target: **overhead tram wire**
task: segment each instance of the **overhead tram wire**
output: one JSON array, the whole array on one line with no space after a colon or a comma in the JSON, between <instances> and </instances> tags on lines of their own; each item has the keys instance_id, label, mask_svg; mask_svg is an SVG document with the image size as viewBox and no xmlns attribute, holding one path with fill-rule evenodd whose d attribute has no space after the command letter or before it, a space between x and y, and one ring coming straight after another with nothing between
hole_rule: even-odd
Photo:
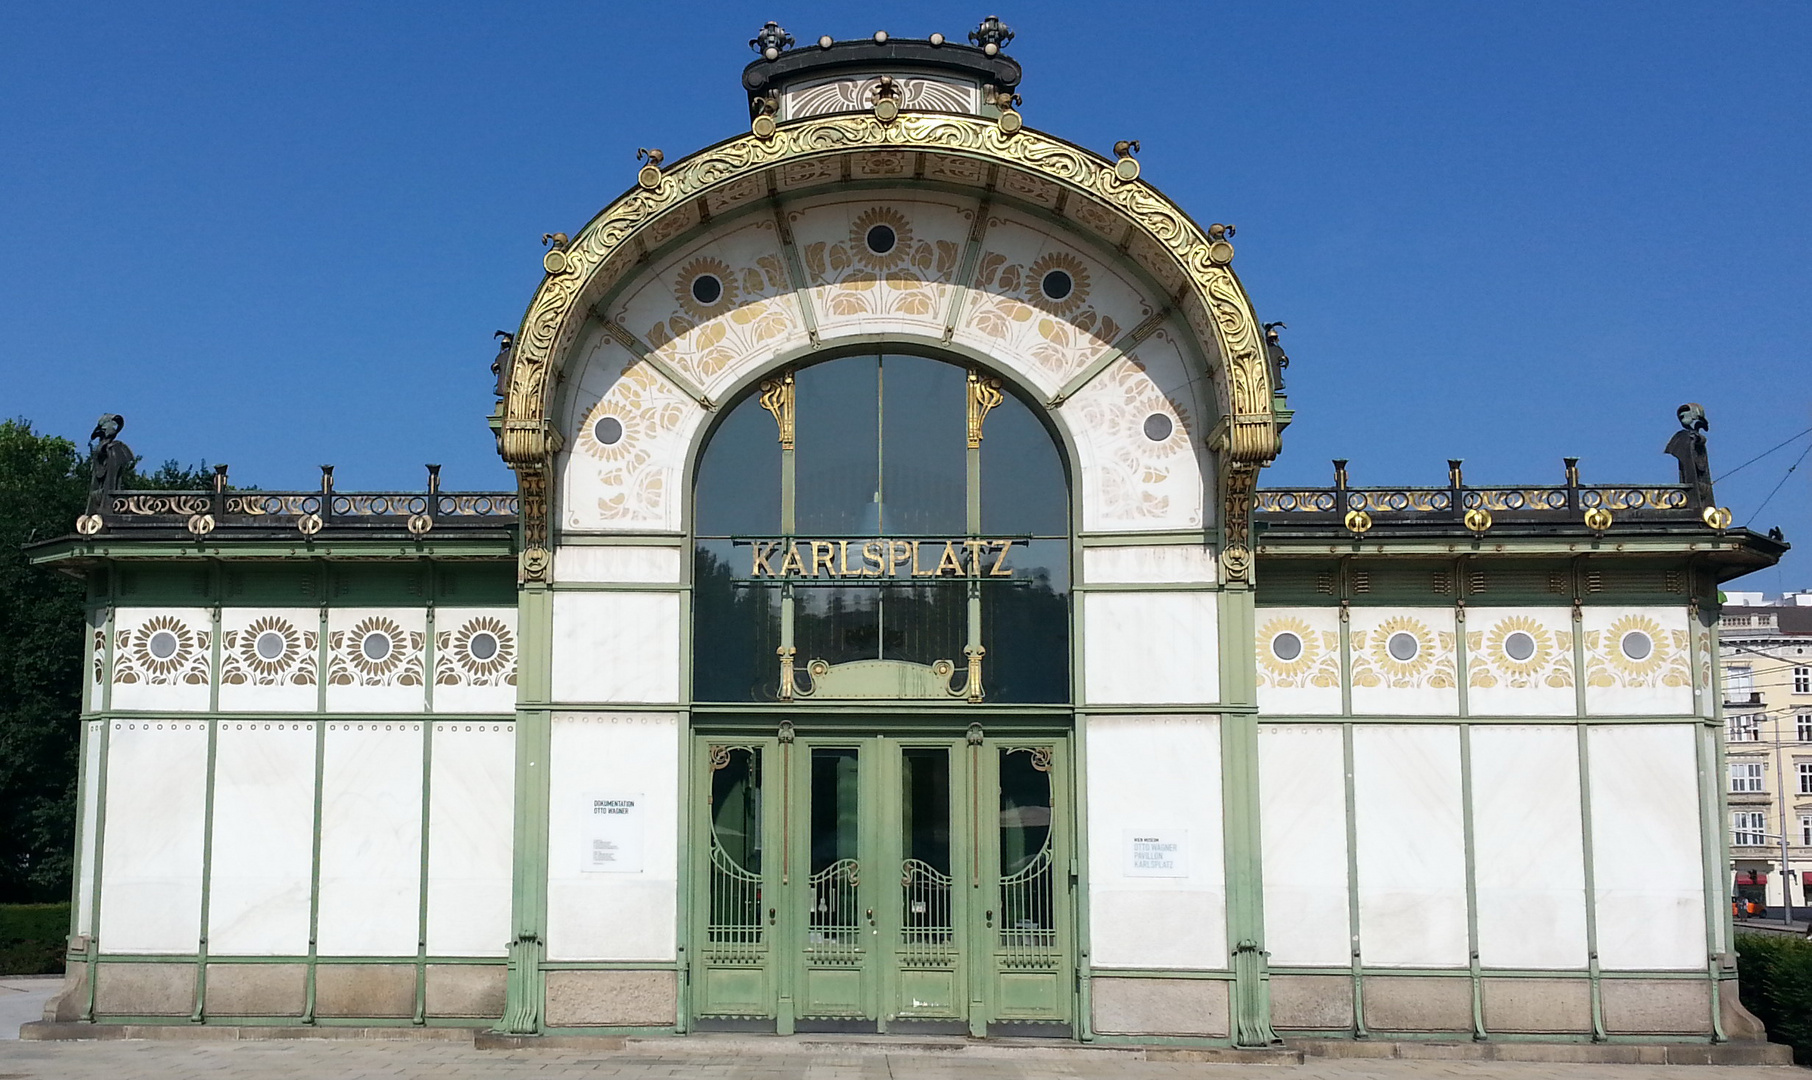
<instances>
[{"instance_id":1,"label":"overhead tram wire","mask_svg":"<svg viewBox=\"0 0 1812 1080\"><path fill-rule=\"evenodd\" d=\"M1775 445L1775 446L1729 470L1715 479L1714 483L1721 482L1795 441L1812 433L1812 426Z\"/></svg>"},{"instance_id":2,"label":"overhead tram wire","mask_svg":"<svg viewBox=\"0 0 1812 1080\"><path fill-rule=\"evenodd\" d=\"M1747 520L1752 523L1784 485L1799 465L1805 461L1808 455L1812 455L1812 443L1808 446L1788 469L1781 479L1774 487L1755 510L1748 516Z\"/></svg>"}]
</instances>

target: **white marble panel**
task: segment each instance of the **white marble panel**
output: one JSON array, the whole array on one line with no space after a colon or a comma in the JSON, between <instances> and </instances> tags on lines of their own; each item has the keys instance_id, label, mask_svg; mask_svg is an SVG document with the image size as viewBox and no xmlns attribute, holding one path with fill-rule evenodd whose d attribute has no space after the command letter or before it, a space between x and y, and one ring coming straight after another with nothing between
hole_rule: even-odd
<instances>
[{"instance_id":1,"label":"white marble panel","mask_svg":"<svg viewBox=\"0 0 1812 1080\"><path fill-rule=\"evenodd\" d=\"M1090 704L1209 704L1219 700L1217 595L1209 591L1173 592L1086 592L1083 597L1085 656L1085 700Z\"/></svg>"},{"instance_id":2,"label":"white marble panel","mask_svg":"<svg viewBox=\"0 0 1812 1080\"><path fill-rule=\"evenodd\" d=\"M314 829L313 816L317 730L314 721L220 721L215 760L215 797L209 909L209 950L214 955L298 955L307 953Z\"/></svg>"},{"instance_id":3,"label":"white marble panel","mask_svg":"<svg viewBox=\"0 0 1812 1080\"><path fill-rule=\"evenodd\" d=\"M1217 580L1218 557L1214 547L1200 544L1175 545L1101 546L1084 548L1083 553L1083 579L1086 584L1157 584L1212 583Z\"/></svg>"},{"instance_id":4,"label":"white marble panel","mask_svg":"<svg viewBox=\"0 0 1812 1080\"><path fill-rule=\"evenodd\" d=\"M1338 725L1261 725L1258 730L1259 794L1266 944L1272 965L1335 966L1351 962L1351 936L1347 878L1346 813L1342 730Z\"/></svg>"},{"instance_id":5,"label":"white marble panel","mask_svg":"<svg viewBox=\"0 0 1812 1080\"><path fill-rule=\"evenodd\" d=\"M1353 607L1350 613L1349 630L1353 712L1357 715L1458 715L1458 680L1454 614L1452 608L1420 607L1389 608ZM1402 658L1391 652L1391 643L1404 635L1415 642L1415 650Z\"/></svg>"},{"instance_id":6,"label":"white marble panel","mask_svg":"<svg viewBox=\"0 0 1812 1080\"><path fill-rule=\"evenodd\" d=\"M118 710L161 711L206 711L211 701L212 655L212 618L208 608L163 608L119 608L115 614L114 652L111 708Z\"/></svg>"},{"instance_id":7,"label":"white marble panel","mask_svg":"<svg viewBox=\"0 0 1812 1080\"><path fill-rule=\"evenodd\" d=\"M1255 614L1255 650L1257 673L1257 697L1261 713L1268 715L1339 715L1342 711L1342 679L1338 609L1330 607L1259 607Z\"/></svg>"},{"instance_id":8,"label":"white marble panel","mask_svg":"<svg viewBox=\"0 0 1812 1080\"><path fill-rule=\"evenodd\" d=\"M1225 877L1222 834L1220 728L1218 716L1092 716L1087 724L1088 778L1089 896L1093 962L1097 967L1225 969L1229 964L1225 920ZM1183 838L1185 877L1147 877L1126 875L1127 835L1148 832Z\"/></svg>"},{"instance_id":9,"label":"white marble panel","mask_svg":"<svg viewBox=\"0 0 1812 1080\"><path fill-rule=\"evenodd\" d=\"M684 552L678 547L635 545L566 545L556 549L554 556L554 580L558 582L679 584L681 580Z\"/></svg>"},{"instance_id":10,"label":"white marble panel","mask_svg":"<svg viewBox=\"0 0 1812 1080\"><path fill-rule=\"evenodd\" d=\"M86 732L83 747L83 773L80 797L81 828L80 839L81 854L77 880L77 934L91 934L93 929L92 908L96 841L98 822L100 781L99 776L103 735L105 723L101 721L85 722Z\"/></svg>"},{"instance_id":11,"label":"white marble panel","mask_svg":"<svg viewBox=\"0 0 1812 1080\"><path fill-rule=\"evenodd\" d=\"M431 755L427 950L431 956L505 956L510 935L515 752L515 724L504 722L444 722L433 728Z\"/></svg>"},{"instance_id":12,"label":"white marble panel","mask_svg":"<svg viewBox=\"0 0 1812 1080\"><path fill-rule=\"evenodd\" d=\"M1181 530L1205 527L1210 517L1204 497L1212 468L1204 424L1183 377L1185 360L1166 333L1141 344L1139 354L1118 359L1076 393L1061 409L1077 449L1084 529L1093 530ZM1180 389L1182 400L1165 391L1156 379L1160 376Z\"/></svg>"},{"instance_id":13,"label":"white marble panel","mask_svg":"<svg viewBox=\"0 0 1812 1080\"><path fill-rule=\"evenodd\" d=\"M1478 933L1481 963L1488 968L1581 969L1587 965L1584 865L1576 730L1571 726L1508 726L1473 725L1470 735Z\"/></svg>"},{"instance_id":14,"label":"white marble panel","mask_svg":"<svg viewBox=\"0 0 1812 1080\"><path fill-rule=\"evenodd\" d=\"M1571 716L1577 713L1571 611L1566 607L1479 607L1468 608L1466 620L1468 707L1470 716ZM1520 659L1512 652L1530 650Z\"/></svg>"},{"instance_id":15,"label":"white marble panel","mask_svg":"<svg viewBox=\"0 0 1812 1080\"><path fill-rule=\"evenodd\" d=\"M1588 730L1590 801L1598 948L1603 967L1614 970L1701 969L1707 955L1696 749L1690 724L1594 726Z\"/></svg>"},{"instance_id":16,"label":"white marble panel","mask_svg":"<svg viewBox=\"0 0 1812 1080\"><path fill-rule=\"evenodd\" d=\"M1356 844L1362 960L1369 967L1465 967L1468 963L1467 907L1458 728L1445 725L1359 725L1354 732L1354 769Z\"/></svg>"},{"instance_id":17,"label":"white marble panel","mask_svg":"<svg viewBox=\"0 0 1812 1080\"><path fill-rule=\"evenodd\" d=\"M548 956L550 960L666 961L676 958L678 856L679 718L671 714L554 714L549 783ZM644 801L643 870L633 873L592 873L581 871L587 854L586 820L593 795L638 796Z\"/></svg>"},{"instance_id":18,"label":"white marble panel","mask_svg":"<svg viewBox=\"0 0 1812 1080\"><path fill-rule=\"evenodd\" d=\"M221 667L219 705L223 712L316 711L319 704L319 608L290 607L286 608L223 608L221 614Z\"/></svg>"},{"instance_id":19,"label":"white marble panel","mask_svg":"<svg viewBox=\"0 0 1812 1080\"><path fill-rule=\"evenodd\" d=\"M1581 629L1586 660L1586 709L1592 715L1690 715L1694 712L1687 611L1682 607L1585 607L1582 612Z\"/></svg>"},{"instance_id":20,"label":"white marble panel","mask_svg":"<svg viewBox=\"0 0 1812 1080\"><path fill-rule=\"evenodd\" d=\"M326 701L329 713L422 713L426 707L426 608L347 607L329 609L329 664Z\"/></svg>"},{"instance_id":21,"label":"white marble panel","mask_svg":"<svg viewBox=\"0 0 1812 1080\"><path fill-rule=\"evenodd\" d=\"M520 643L517 631L517 609L513 607L461 607L445 606L435 609L434 681L431 706L436 713L500 713L513 715L516 704Z\"/></svg>"},{"instance_id":22,"label":"white marble panel","mask_svg":"<svg viewBox=\"0 0 1812 1080\"><path fill-rule=\"evenodd\" d=\"M552 690L555 701L598 703L671 703L679 700L680 642L680 597L672 592L558 592L553 598Z\"/></svg>"},{"instance_id":23,"label":"white marble panel","mask_svg":"<svg viewBox=\"0 0 1812 1080\"><path fill-rule=\"evenodd\" d=\"M414 956L420 932L421 822L423 798L422 721L330 721L325 737L318 941L321 956Z\"/></svg>"},{"instance_id":24,"label":"white marble panel","mask_svg":"<svg viewBox=\"0 0 1812 1080\"><path fill-rule=\"evenodd\" d=\"M789 207L788 214L821 338L874 334L896 334L934 340L941 337L950 309L950 293L971 228L976 202L969 198L925 192L876 193L853 196L841 193ZM867 248L866 233L877 223L894 228L897 242L892 250L881 255ZM957 325L965 326L974 315L967 312Z\"/></svg>"},{"instance_id":25,"label":"white marble panel","mask_svg":"<svg viewBox=\"0 0 1812 1080\"><path fill-rule=\"evenodd\" d=\"M102 861L102 893L99 910L99 938L109 953L193 953L200 939L208 724L194 720L115 721L109 736Z\"/></svg>"}]
</instances>

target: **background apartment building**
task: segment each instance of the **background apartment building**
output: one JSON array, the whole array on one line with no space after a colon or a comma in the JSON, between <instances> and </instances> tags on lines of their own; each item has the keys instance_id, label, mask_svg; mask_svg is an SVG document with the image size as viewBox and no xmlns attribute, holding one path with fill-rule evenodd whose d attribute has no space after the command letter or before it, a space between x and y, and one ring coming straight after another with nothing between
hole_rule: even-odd
<instances>
[{"instance_id":1,"label":"background apartment building","mask_svg":"<svg viewBox=\"0 0 1812 1080\"><path fill-rule=\"evenodd\" d=\"M1726 723L1726 771L1733 870L1733 894L1765 899L1773 915L1779 915L1784 882L1797 917L1806 917L1805 873L1812 872L1812 590L1769 600L1757 592L1727 592L1721 622L1724 715Z\"/></svg>"}]
</instances>

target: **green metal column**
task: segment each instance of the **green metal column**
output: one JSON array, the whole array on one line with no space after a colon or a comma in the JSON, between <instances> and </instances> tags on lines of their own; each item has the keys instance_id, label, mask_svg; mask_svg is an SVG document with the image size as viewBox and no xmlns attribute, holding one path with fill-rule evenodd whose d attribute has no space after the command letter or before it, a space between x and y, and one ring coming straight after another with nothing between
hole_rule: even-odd
<instances>
[{"instance_id":1,"label":"green metal column","mask_svg":"<svg viewBox=\"0 0 1812 1080\"><path fill-rule=\"evenodd\" d=\"M1226 709L1221 716L1223 815L1226 875L1227 926L1234 976L1231 1007L1233 1040L1236 1046L1265 1046L1279 1041L1271 1026L1264 930L1257 740L1256 661L1251 645L1255 635L1255 593L1249 584L1231 582L1219 593L1220 697Z\"/></svg>"},{"instance_id":2,"label":"green metal column","mask_svg":"<svg viewBox=\"0 0 1812 1080\"><path fill-rule=\"evenodd\" d=\"M509 945L506 1012L495 1030L511 1034L537 1034L542 1024L544 982L540 966L545 956L546 893L548 857L549 759L551 748L551 684L552 592L544 582L524 584L519 595L519 637L522 645L516 724L516 753L513 846L512 935Z\"/></svg>"}]
</instances>

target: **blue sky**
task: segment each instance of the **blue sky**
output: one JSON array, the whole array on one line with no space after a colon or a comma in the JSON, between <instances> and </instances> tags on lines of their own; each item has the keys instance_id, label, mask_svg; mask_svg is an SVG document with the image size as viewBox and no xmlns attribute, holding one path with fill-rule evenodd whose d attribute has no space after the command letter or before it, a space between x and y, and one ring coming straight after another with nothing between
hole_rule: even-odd
<instances>
[{"instance_id":1,"label":"blue sky","mask_svg":"<svg viewBox=\"0 0 1812 1080\"><path fill-rule=\"evenodd\" d=\"M1558 481L1562 455L1580 456L1587 481L1671 481L1674 462L1660 454L1683 400L1706 405L1716 475L1812 425L1812 9L1802 4L1607 3L1030 5L995 9L1016 31L1028 123L1105 152L1120 137L1141 140L1143 174L1199 217L1238 225L1236 264L1264 319L1286 321L1294 424L1266 484L1326 482L1330 457L1350 457L1354 483L1438 484L1455 456L1476 482ZM671 160L747 127L738 78L759 23L772 17L799 37L964 35L987 10L967 4L165 4L13 5L4 16L7 61L0 68L0 410L79 440L103 409L128 415L127 440L149 459L228 461L241 483L313 487L320 462L336 463L342 488L418 487L431 460L455 489L508 485L486 428L493 329L515 327L540 277L541 233L574 230L633 182L636 147L660 146ZM1780 526L1805 549L1741 588L1812 588L1812 457L1752 516L1810 439L1802 439L1718 486L1739 522Z\"/></svg>"}]
</instances>

